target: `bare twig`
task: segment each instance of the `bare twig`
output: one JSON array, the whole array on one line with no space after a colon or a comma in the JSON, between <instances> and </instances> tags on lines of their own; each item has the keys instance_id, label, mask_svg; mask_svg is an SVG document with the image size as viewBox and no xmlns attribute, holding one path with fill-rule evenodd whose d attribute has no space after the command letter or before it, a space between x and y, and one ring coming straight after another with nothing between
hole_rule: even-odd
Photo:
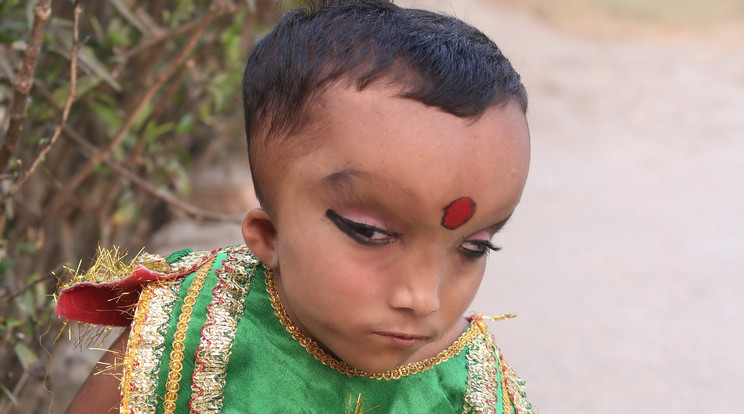
<instances>
[{"instance_id":1,"label":"bare twig","mask_svg":"<svg viewBox=\"0 0 744 414\"><path fill-rule=\"evenodd\" d=\"M164 189L154 186L138 175L112 160L109 157L101 161L112 170L121 176L129 180L146 192L162 200L173 207L178 209L199 220L210 220L234 222L238 223L242 221L239 217L202 209L186 202L180 199L172 193ZM64 134L78 145L83 148L84 152L91 157L99 152L97 148L86 140L79 134L66 125L63 128Z\"/></svg>"},{"instance_id":2,"label":"bare twig","mask_svg":"<svg viewBox=\"0 0 744 414\"><path fill-rule=\"evenodd\" d=\"M137 117L150 101L154 95L188 57L209 23L215 16L220 9L223 1L215 1L209 8L191 35L174 60L158 74L152 84L141 97L134 108L128 115L120 129L110 142L90 158L65 185L55 196L45 210L45 214L54 214L67 200L91 173L94 167L107 159L115 148L119 146L132 127Z\"/></svg>"},{"instance_id":3,"label":"bare twig","mask_svg":"<svg viewBox=\"0 0 744 414\"><path fill-rule=\"evenodd\" d=\"M56 266L52 271L46 274L37 276L31 280L26 283L26 284L16 291L8 294L4 299L6 303L12 302L15 298L19 296L25 292L34 285L48 281L48 277L54 277L64 269L64 265L60 265Z\"/></svg>"},{"instance_id":4,"label":"bare twig","mask_svg":"<svg viewBox=\"0 0 744 414\"><path fill-rule=\"evenodd\" d=\"M182 34L189 32L200 23L200 20L194 20L180 26L175 29L153 36L146 40L140 43L135 47L124 52L122 56L123 59L127 60L143 51ZM233 13L238 7L235 3L229 2L226 7L222 8L219 15Z\"/></svg>"},{"instance_id":5,"label":"bare twig","mask_svg":"<svg viewBox=\"0 0 744 414\"><path fill-rule=\"evenodd\" d=\"M70 53L70 90L63 108L61 118L48 142L41 149L32 163L25 172L22 173L8 191L0 200L0 208L4 205L7 199L13 196L34 172L55 143L61 134L62 128L68 117L72 105L76 97L77 83L77 58L79 43L79 18L82 11L82 7L80 0L76 0L74 9L73 30L73 41Z\"/></svg>"},{"instance_id":6,"label":"bare twig","mask_svg":"<svg viewBox=\"0 0 744 414\"><path fill-rule=\"evenodd\" d=\"M34 19L24 55L23 63L20 72L13 83L14 89L14 95L11 110L11 119L4 143L0 149L0 172L4 172L19 142L23 128L23 124L26 117L26 102L27 96L33 84L34 76L45 29L45 24L51 15L51 0L40 0L34 8Z\"/></svg>"},{"instance_id":7,"label":"bare twig","mask_svg":"<svg viewBox=\"0 0 744 414\"><path fill-rule=\"evenodd\" d=\"M25 369L19 380L13 390L12 394L15 400L17 400L23 388L28 380L30 376L29 369ZM10 413L15 413L17 406L12 406L9 410Z\"/></svg>"},{"instance_id":8,"label":"bare twig","mask_svg":"<svg viewBox=\"0 0 744 414\"><path fill-rule=\"evenodd\" d=\"M144 41L143 41L133 48L125 51L122 57L123 59L127 60L136 55L142 51L159 44L179 35L190 31L200 23L200 20L193 20L181 26L157 36L153 36Z\"/></svg>"}]
</instances>

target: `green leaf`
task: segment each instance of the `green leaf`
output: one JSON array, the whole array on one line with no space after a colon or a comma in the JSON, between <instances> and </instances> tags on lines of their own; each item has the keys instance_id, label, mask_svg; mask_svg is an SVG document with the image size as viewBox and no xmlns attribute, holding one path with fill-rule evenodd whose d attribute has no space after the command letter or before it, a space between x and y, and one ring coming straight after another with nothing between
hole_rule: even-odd
<instances>
[{"instance_id":1,"label":"green leaf","mask_svg":"<svg viewBox=\"0 0 744 414\"><path fill-rule=\"evenodd\" d=\"M174 126L174 122L168 122L160 125L156 125L154 121L148 123L145 129L144 136L146 142L152 142L164 134L169 132L173 130Z\"/></svg>"},{"instance_id":2,"label":"green leaf","mask_svg":"<svg viewBox=\"0 0 744 414\"><path fill-rule=\"evenodd\" d=\"M0 389L8 398L12 403L14 406L18 406L18 402L14 395L2 384L0 382Z\"/></svg>"},{"instance_id":3,"label":"green leaf","mask_svg":"<svg viewBox=\"0 0 744 414\"><path fill-rule=\"evenodd\" d=\"M179 120L175 127L174 132L178 135L186 134L191 132L195 130L195 125L193 116L190 112L183 115Z\"/></svg>"},{"instance_id":4,"label":"green leaf","mask_svg":"<svg viewBox=\"0 0 744 414\"><path fill-rule=\"evenodd\" d=\"M150 34L150 32L140 19L133 15L129 9L129 7L120 0L110 0L111 3L122 16L131 24L137 28L141 33L146 34Z\"/></svg>"},{"instance_id":5,"label":"green leaf","mask_svg":"<svg viewBox=\"0 0 744 414\"><path fill-rule=\"evenodd\" d=\"M25 242L20 242L18 246L18 251L26 255L32 255L38 252L39 248L34 244Z\"/></svg>"},{"instance_id":6,"label":"green leaf","mask_svg":"<svg viewBox=\"0 0 744 414\"><path fill-rule=\"evenodd\" d=\"M138 130L142 127L145 121L147 121L150 116L153 112L153 106L151 102L147 102L143 109L139 112L133 123L133 129Z\"/></svg>"},{"instance_id":7,"label":"green leaf","mask_svg":"<svg viewBox=\"0 0 744 414\"><path fill-rule=\"evenodd\" d=\"M21 311L26 315L30 316L31 318L35 319L37 315L36 303L35 298L33 294L30 290L26 290L18 299L18 306Z\"/></svg>"},{"instance_id":8,"label":"green leaf","mask_svg":"<svg viewBox=\"0 0 744 414\"><path fill-rule=\"evenodd\" d=\"M5 15L8 11L8 10L17 6L20 4L20 0L7 0L2 3L0 3L0 15Z\"/></svg>"},{"instance_id":9,"label":"green leaf","mask_svg":"<svg viewBox=\"0 0 744 414\"><path fill-rule=\"evenodd\" d=\"M93 89L101 83L101 79L94 77L79 77L77 81L76 94L75 100L78 100L88 92ZM69 94L70 88L70 84L65 82L62 86L54 90L53 95L56 101L60 105L64 105Z\"/></svg>"},{"instance_id":10,"label":"green leaf","mask_svg":"<svg viewBox=\"0 0 744 414\"><path fill-rule=\"evenodd\" d=\"M24 369L27 370L30 366L38 361L38 357L29 347L20 342L15 345L14 349L15 353Z\"/></svg>"},{"instance_id":11,"label":"green leaf","mask_svg":"<svg viewBox=\"0 0 744 414\"><path fill-rule=\"evenodd\" d=\"M78 59L102 80L119 93L122 89L121 85L116 81L111 73L104 64L99 61L94 52L93 49L87 46L84 46L79 49Z\"/></svg>"},{"instance_id":12,"label":"green leaf","mask_svg":"<svg viewBox=\"0 0 744 414\"><path fill-rule=\"evenodd\" d=\"M21 326L22 322L20 319L7 319L5 322L5 326L11 328L17 327Z\"/></svg>"},{"instance_id":13,"label":"green leaf","mask_svg":"<svg viewBox=\"0 0 744 414\"><path fill-rule=\"evenodd\" d=\"M13 197L9 198L8 198L4 207L5 212L4 210L5 216L9 219L10 219L14 218L15 214L15 204L12 198ZM5 263L4 261L0 261L0 274L1 274L6 270L2 268L3 263Z\"/></svg>"},{"instance_id":14,"label":"green leaf","mask_svg":"<svg viewBox=\"0 0 744 414\"><path fill-rule=\"evenodd\" d=\"M119 19L112 19L109 24L107 29L106 40L107 47L114 48L122 46L129 46L131 42L131 31L129 26L124 26Z\"/></svg>"},{"instance_id":15,"label":"green leaf","mask_svg":"<svg viewBox=\"0 0 744 414\"><path fill-rule=\"evenodd\" d=\"M89 105L93 111L100 119L105 126L108 131L113 131L118 130L121 126L123 122L122 118L116 108L93 102Z\"/></svg>"}]
</instances>

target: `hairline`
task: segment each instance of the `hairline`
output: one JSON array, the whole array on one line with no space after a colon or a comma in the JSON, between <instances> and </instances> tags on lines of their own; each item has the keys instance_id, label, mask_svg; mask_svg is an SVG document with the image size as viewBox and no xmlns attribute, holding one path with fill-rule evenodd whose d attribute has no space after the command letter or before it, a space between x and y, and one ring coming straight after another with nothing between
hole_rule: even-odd
<instances>
[{"instance_id":1,"label":"hairline","mask_svg":"<svg viewBox=\"0 0 744 414\"><path fill-rule=\"evenodd\" d=\"M274 166L294 160L306 153L311 142L317 143L321 138L307 131L322 121L318 115L321 111L322 105L316 105L323 100L330 89L337 87L360 92L370 87L378 86L382 84L389 88L400 90L393 97L418 102L425 106L475 123L487 112L494 107L504 107L514 100L526 115L527 109L522 99L516 94L507 94L495 100L481 111L469 116L459 116L435 105L429 105L411 96L405 96L406 87L408 83L399 76L384 75L374 81L362 86L358 85L356 80L349 73L339 78L331 80L321 85L309 95L301 107L299 115L300 120L295 127L279 136L267 137L268 131L262 131L251 139L251 146L249 150L249 162L256 195L261 206L271 217L274 210L274 191L267 190L273 180L268 178L277 174L266 174L263 170L268 169L262 165L268 162L254 162L254 156L258 160L262 155L254 146L261 146L261 152L273 154L272 160L269 164ZM273 186L276 187L276 181Z\"/></svg>"}]
</instances>

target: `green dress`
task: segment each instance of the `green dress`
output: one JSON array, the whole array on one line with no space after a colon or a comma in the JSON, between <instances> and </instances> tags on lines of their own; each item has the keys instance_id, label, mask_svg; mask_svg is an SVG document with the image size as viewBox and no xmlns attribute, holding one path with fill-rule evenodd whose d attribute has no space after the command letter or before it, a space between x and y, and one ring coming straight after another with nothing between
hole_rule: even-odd
<instances>
[{"instance_id":1,"label":"green dress","mask_svg":"<svg viewBox=\"0 0 744 414\"><path fill-rule=\"evenodd\" d=\"M132 324L123 362L121 413L448 413L536 413L525 397L522 382L504 361L480 316L473 317L469 326L456 342L435 357L378 374L365 373L335 359L293 326L282 307L274 286L271 272L243 245L210 252L180 251L164 259L154 255L140 255L135 265L101 277L101 267L76 278L61 290L57 313L70 319L86 322L117 325ZM91 310L87 301L93 295L104 297L91 302L100 308ZM101 310L103 299L109 308Z\"/></svg>"}]
</instances>

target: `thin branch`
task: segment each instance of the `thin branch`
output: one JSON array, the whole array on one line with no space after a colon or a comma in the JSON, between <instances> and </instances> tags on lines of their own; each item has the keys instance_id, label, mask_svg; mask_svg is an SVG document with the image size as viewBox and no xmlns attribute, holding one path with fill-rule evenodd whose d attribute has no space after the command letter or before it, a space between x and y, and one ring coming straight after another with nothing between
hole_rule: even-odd
<instances>
[{"instance_id":1,"label":"thin branch","mask_svg":"<svg viewBox=\"0 0 744 414\"><path fill-rule=\"evenodd\" d=\"M186 202L180 199L171 192L153 185L133 172L109 158L105 158L102 162L113 171L132 182L146 192L162 200L171 206L182 211L195 218L201 220L209 220L235 222L237 223L241 222L241 218L239 217L202 209ZM63 129L64 135L83 148L85 155L92 157L100 151L97 148L86 140L79 134L68 126L64 125Z\"/></svg>"},{"instance_id":2,"label":"thin branch","mask_svg":"<svg viewBox=\"0 0 744 414\"><path fill-rule=\"evenodd\" d=\"M61 134L63 126L66 122L72 105L76 97L77 85L77 59L79 43L79 18L82 11L82 7L80 0L76 0L74 9L73 30L73 41L70 53L70 89L63 109L61 118L48 142L39 152L29 168L21 174L5 195L0 200L0 208L4 205L8 198L12 197L35 171L56 142Z\"/></svg>"},{"instance_id":3,"label":"thin branch","mask_svg":"<svg viewBox=\"0 0 744 414\"><path fill-rule=\"evenodd\" d=\"M29 281L22 287L15 292L8 294L4 299L6 303L9 303L35 285L49 280L49 277L56 277L56 275L64 270L64 265L59 264L52 271L45 274L36 276L36 277Z\"/></svg>"},{"instance_id":4,"label":"thin branch","mask_svg":"<svg viewBox=\"0 0 744 414\"><path fill-rule=\"evenodd\" d=\"M199 24L201 20L193 20L177 28L156 36L153 36L135 46L135 47L124 52L122 56L123 59L128 60L142 51L166 41L191 30Z\"/></svg>"},{"instance_id":5,"label":"thin branch","mask_svg":"<svg viewBox=\"0 0 744 414\"><path fill-rule=\"evenodd\" d=\"M200 23L200 20L194 20L180 26L175 29L161 33L157 35L153 36L142 42L133 48L125 51L121 57L126 60L127 60L138 54L144 50L148 49L182 34L189 32ZM231 2L220 11L219 15L232 13L239 7Z\"/></svg>"},{"instance_id":6,"label":"thin branch","mask_svg":"<svg viewBox=\"0 0 744 414\"><path fill-rule=\"evenodd\" d=\"M26 114L26 104L27 96L33 84L37 61L40 53L46 22L51 17L51 0L40 0L34 8L34 19L24 55L23 63L19 73L14 82L14 95L11 110L11 119L4 143L0 149L0 173L5 171L20 139Z\"/></svg>"},{"instance_id":7,"label":"thin branch","mask_svg":"<svg viewBox=\"0 0 744 414\"><path fill-rule=\"evenodd\" d=\"M90 158L55 196L44 211L45 215L55 213L67 200L91 173L94 167L107 159L115 149L119 146L130 130L139 114L151 100L155 94L188 57L209 23L221 7L223 1L215 1L209 8L192 34L175 59L157 75L151 86L146 90L135 107L128 115L119 131L107 145Z\"/></svg>"}]
</instances>

